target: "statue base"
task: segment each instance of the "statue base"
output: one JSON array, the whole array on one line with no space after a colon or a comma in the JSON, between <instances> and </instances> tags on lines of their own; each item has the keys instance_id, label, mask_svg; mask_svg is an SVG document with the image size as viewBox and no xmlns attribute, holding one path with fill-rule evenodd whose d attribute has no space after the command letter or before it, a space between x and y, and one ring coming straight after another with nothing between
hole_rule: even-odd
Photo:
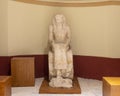
<instances>
[{"instance_id":1,"label":"statue base","mask_svg":"<svg viewBox=\"0 0 120 96\"><path fill-rule=\"evenodd\" d=\"M60 88L50 87L49 84L48 80L44 79L40 87L39 92L41 94L80 94L81 93L81 89L78 81L77 78L74 78L73 81L73 87L71 88Z\"/></svg>"}]
</instances>

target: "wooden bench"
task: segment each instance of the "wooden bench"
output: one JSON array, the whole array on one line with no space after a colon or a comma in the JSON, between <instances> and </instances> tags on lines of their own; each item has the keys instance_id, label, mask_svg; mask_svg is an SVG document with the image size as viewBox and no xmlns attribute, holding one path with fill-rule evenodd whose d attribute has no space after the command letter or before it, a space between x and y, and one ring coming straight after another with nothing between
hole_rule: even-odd
<instances>
[{"instance_id":1,"label":"wooden bench","mask_svg":"<svg viewBox=\"0 0 120 96\"><path fill-rule=\"evenodd\" d=\"M103 77L103 96L120 96L120 77Z\"/></svg>"},{"instance_id":2,"label":"wooden bench","mask_svg":"<svg viewBox=\"0 0 120 96\"><path fill-rule=\"evenodd\" d=\"M9 76L0 76L0 96L11 96L11 77Z\"/></svg>"}]
</instances>

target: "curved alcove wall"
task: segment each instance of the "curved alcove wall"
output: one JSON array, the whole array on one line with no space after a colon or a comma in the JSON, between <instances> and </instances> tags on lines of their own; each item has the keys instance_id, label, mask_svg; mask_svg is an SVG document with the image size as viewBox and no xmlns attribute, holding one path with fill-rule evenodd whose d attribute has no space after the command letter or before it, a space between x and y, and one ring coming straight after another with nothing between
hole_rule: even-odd
<instances>
[{"instance_id":1,"label":"curved alcove wall","mask_svg":"<svg viewBox=\"0 0 120 96\"><path fill-rule=\"evenodd\" d=\"M8 55L8 50L7 52L8 48L7 45L8 47L7 37L8 33L7 32L7 1L5 0L0 0L0 57L2 54L2 56L6 55L4 56Z\"/></svg>"},{"instance_id":2,"label":"curved alcove wall","mask_svg":"<svg viewBox=\"0 0 120 96\"><path fill-rule=\"evenodd\" d=\"M101 79L103 75L104 76L120 76L119 72L120 62L120 43L119 45L120 37L119 39L120 33L120 26L119 28L120 22L120 7L118 3L110 1L101 2L83 3L75 3L71 5L73 3L62 3L54 2L56 3L38 1L34 3L34 0L8 0L8 32L5 38L8 39L8 42L5 42L5 46L9 49L7 49L8 53L9 56L4 58L4 60L0 58L0 63L6 64L10 63L10 58L13 56L19 56L17 55L26 56L31 56L35 57L35 66L36 70L35 71L36 77L45 76L47 73L47 68L48 60L47 62L48 41L48 32L49 32L48 28L52 21L53 16L58 13L60 13L64 14L70 26L72 34L72 41L71 43L74 56L74 61L75 75L90 78L94 78ZM10 72L6 71L0 74L10 74ZM22 2L15 2L17 1L24 1ZM8 67L10 66L5 67L8 68ZM61 5L63 4L64 6Z\"/></svg>"},{"instance_id":3,"label":"curved alcove wall","mask_svg":"<svg viewBox=\"0 0 120 96\"><path fill-rule=\"evenodd\" d=\"M48 33L48 29L50 22L51 24L51 18L55 15L57 8L56 6L56 8L48 6L42 6L38 5L30 4L19 2L13 1L9 1L8 10L8 40L8 54L11 55L16 55L33 54L45 54L47 50Z\"/></svg>"},{"instance_id":4,"label":"curved alcove wall","mask_svg":"<svg viewBox=\"0 0 120 96\"><path fill-rule=\"evenodd\" d=\"M71 28L72 36L72 47L74 55L82 55L93 56L108 57L112 57L119 58L120 56L120 51L119 38L118 36L120 35L119 30L120 32L120 28L119 26L120 22L119 18L120 14L119 9L120 11L120 6L113 6L115 5L108 6L104 6L82 7L64 7L48 6L18 2L10 0L8 3L8 53L9 55L13 55L34 54L47 54L48 30L49 25L52 21L53 16L57 13L61 13L65 15L69 24ZM33 0L21 0L23 1L35 1Z\"/></svg>"}]
</instances>

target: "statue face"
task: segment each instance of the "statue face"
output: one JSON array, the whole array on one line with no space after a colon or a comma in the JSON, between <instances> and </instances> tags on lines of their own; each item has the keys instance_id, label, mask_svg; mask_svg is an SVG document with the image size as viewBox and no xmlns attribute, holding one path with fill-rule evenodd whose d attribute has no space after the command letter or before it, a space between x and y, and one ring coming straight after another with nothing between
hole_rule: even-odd
<instances>
[{"instance_id":1,"label":"statue face","mask_svg":"<svg viewBox=\"0 0 120 96\"><path fill-rule=\"evenodd\" d=\"M62 23L63 21L63 15L57 15L56 14L55 19L57 23Z\"/></svg>"}]
</instances>

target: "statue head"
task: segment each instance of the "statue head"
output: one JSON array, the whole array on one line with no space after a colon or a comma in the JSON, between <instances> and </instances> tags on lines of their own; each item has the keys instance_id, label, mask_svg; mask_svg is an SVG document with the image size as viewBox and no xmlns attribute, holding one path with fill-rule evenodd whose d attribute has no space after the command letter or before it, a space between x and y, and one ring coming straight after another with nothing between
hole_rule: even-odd
<instances>
[{"instance_id":1,"label":"statue head","mask_svg":"<svg viewBox=\"0 0 120 96\"><path fill-rule=\"evenodd\" d=\"M55 17L56 22L58 23L62 23L66 20L65 19L64 15L60 14L57 14Z\"/></svg>"},{"instance_id":2,"label":"statue head","mask_svg":"<svg viewBox=\"0 0 120 96\"><path fill-rule=\"evenodd\" d=\"M53 25L57 25L55 24L60 23L64 25L66 24L66 20L64 15L62 14L58 14L54 16L56 17L53 18Z\"/></svg>"}]
</instances>

